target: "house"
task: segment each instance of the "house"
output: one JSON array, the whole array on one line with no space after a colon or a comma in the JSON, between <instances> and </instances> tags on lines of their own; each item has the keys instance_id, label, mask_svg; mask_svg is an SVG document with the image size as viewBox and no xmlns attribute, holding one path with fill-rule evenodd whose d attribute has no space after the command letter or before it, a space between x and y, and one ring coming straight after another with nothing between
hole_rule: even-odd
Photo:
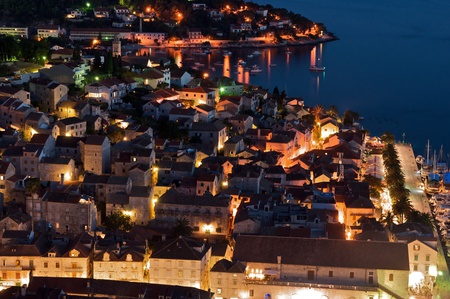
<instances>
[{"instance_id":1,"label":"house","mask_svg":"<svg viewBox=\"0 0 450 299\"><path fill-rule=\"evenodd\" d=\"M240 136L232 136L234 137L230 138L225 142L224 147L224 156L229 157L236 157L237 154L244 150L245 146L244 142L244 138Z\"/></svg>"},{"instance_id":2,"label":"house","mask_svg":"<svg viewBox=\"0 0 450 299\"><path fill-rule=\"evenodd\" d=\"M93 274L94 279L101 279L117 281L146 282L149 274L147 271L149 255L149 251L144 242L130 241L117 242L119 243L111 242L113 244L101 245L96 246L93 258Z\"/></svg>"},{"instance_id":3,"label":"house","mask_svg":"<svg viewBox=\"0 0 450 299\"><path fill-rule=\"evenodd\" d=\"M310 298L324 296L331 298L367 298L381 296L401 298L408 298L408 285L409 267L407 255L408 249L406 244L389 242L371 242L287 237L259 236L242 236L237 236L233 261L239 261L246 266L244 283L245 289L236 291L251 294L257 298L269 294L276 296L280 294L292 294L296 298ZM296 282L294 287L287 282ZM328 285L326 289L319 286ZM342 285L349 286L341 289ZM268 279L271 283L267 284Z\"/></svg>"},{"instance_id":4,"label":"house","mask_svg":"<svg viewBox=\"0 0 450 299\"><path fill-rule=\"evenodd\" d=\"M189 132L189 138L199 138L202 142L211 144L219 150L223 148L224 144L228 138L226 131L226 126L220 121L218 120L206 126L204 123L193 123L190 131Z\"/></svg>"},{"instance_id":5,"label":"house","mask_svg":"<svg viewBox=\"0 0 450 299\"><path fill-rule=\"evenodd\" d=\"M30 79L29 86L32 97L40 103L46 109L50 112L57 111L57 107L62 101L66 101L68 97L68 87L55 81L47 79Z\"/></svg>"},{"instance_id":6,"label":"house","mask_svg":"<svg viewBox=\"0 0 450 299\"><path fill-rule=\"evenodd\" d=\"M127 91L125 82L122 81L116 78L108 78L100 81L89 84L85 86L85 90L88 94L87 96L96 100L103 103L107 103L109 107L117 103L121 102L122 97L126 94Z\"/></svg>"},{"instance_id":7,"label":"house","mask_svg":"<svg viewBox=\"0 0 450 299\"><path fill-rule=\"evenodd\" d=\"M171 71L171 75L170 79L171 81L171 85L179 86L180 87L184 87L187 83L191 81L192 77L190 76L192 75L187 72L182 70L173 70L175 71Z\"/></svg>"},{"instance_id":8,"label":"house","mask_svg":"<svg viewBox=\"0 0 450 299\"><path fill-rule=\"evenodd\" d=\"M101 8L95 8L94 11L94 16L97 18L109 18L110 16L110 12L108 8L104 8L100 7Z\"/></svg>"},{"instance_id":9,"label":"house","mask_svg":"<svg viewBox=\"0 0 450 299\"><path fill-rule=\"evenodd\" d=\"M197 176L196 185L196 193L199 197L205 194L211 194L212 196L216 196L219 192L221 188L220 187L220 182L218 174L208 173L201 173Z\"/></svg>"},{"instance_id":10,"label":"house","mask_svg":"<svg viewBox=\"0 0 450 299\"><path fill-rule=\"evenodd\" d=\"M41 277L70 277L87 278L92 276L92 265L91 261L92 257L92 248L94 245L94 237L86 232L81 233L73 236L72 238L65 240L68 243L58 244L54 242L50 249L42 254L40 258L37 258L34 262L34 268L33 275Z\"/></svg>"},{"instance_id":11,"label":"house","mask_svg":"<svg viewBox=\"0 0 450 299\"><path fill-rule=\"evenodd\" d=\"M229 123L233 126L234 131L238 134L245 134L248 130L252 128L253 124L253 117L248 115L242 114L244 115L237 115L233 116L228 119Z\"/></svg>"},{"instance_id":12,"label":"house","mask_svg":"<svg viewBox=\"0 0 450 299\"><path fill-rule=\"evenodd\" d=\"M215 108L216 108L216 118L223 120L231 117L236 115L241 109L241 98L237 96L228 96L226 97L221 97L221 99L217 104Z\"/></svg>"},{"instance_id":13,"label":"house","mask_svg":"<svg viewBox=\"0 0 450 299\"><path fill-rule=\"evenodd\" d=\"M205 104L209 106L214 107L215 103L216 94L215 90L198 86L197 87L189 88L182 88L181 92L180 93L180 100L184 101L188 103L193 107L201 104Z\"/></svg>"},{"instance_id":14,"label":"house","mask_svg":"<svg viewBox=\"0 0 450 299\"><path fill-rule=\"evenodd\" d=\"M282 134L278 134L273 136L270 140L266 142L266 150L279 152L284 155L283 156L282 165L286 167L292 164L292 160L294 152L294 140L289 136Z\"/></svg>"},{"instance_id":15,"label":"house","mask_svg":"<svg viewBox=\"0 0 450 299\"><path fill-rule=\"evenodd\" d=\"M95 135L91 135L80 141L80 147L81 159L84 166L84 170L92 173L100 175L105 173L109 173L111 167L110 158L111 148L109 138L105 136Z\"/></svg>"},{"instance_id":16,"label":"house","mask_svg":"<svg viewBox=\"0 0 450 299\"><path fill-rule=\"evenodd\" d=\"M51 54L50 59L54 60L71 61L74 56L74 51L73 49L63 48L64 49L60 49L52 51Z\"/></svg>"},{"instance_id":17,"label":"house","mask_svg":"<svg viewBox=\"0 0 450 299\"><path fill-rule=\"evenodd\" d=\"M244 84L238 82L233 79L228 77L223 76L217 78L217 85L219 89L219 92L220 96L240 96L243 94L244 90Z\"/></svg>"},{"instance_id":18,"label":"house","mask_svg":"<svg viewBox=\"0 0 450 299\"><path fill-rule=\"evenodd\" d=\"M245 265L238 261L230 261L225 259L221 259L213 265L210 271L210 276L211 292L213 292L219 296L223 296L223 298L231 298L235 296L237 290L246 289L245 282Z\"/></svg>"},{"instance_id":19,"label":"house","mask_svg":"<svg viewBox=\"0 0 450 299\"><path fill-rule=\"evenodd\" d=\"M31 101L30 100L30 92L24 90L19 88L8 86L0 86L0 98L12 98L17 99L21 101L25 104L30 105Z\"/></svg>"},{"instance_id":20,"label":"house","mask_svg":"<svg viewBox=\"0 0 450 299\"><path fill-rule=\"evenodd\" d=\"M188 37L190 42L193 43L199 43L203 42L205 38L202 33L200 29L198 28L188 28Z\"/></svg>"},{"instance_id":21,"label":"house","mask_svg":"<svg viewBox=\"0 0 450 299\"><path fill-rule=\"evenodd\" d=\"M66 118L58 120L55 124L58 128L59 132L57 136L63 135L61 136L69 136L82 137L85 135L86 131L86 121L84 121L77 117L68 117L70 118Z\"/></svg>"},{"instance_id":22,"label":"house","mask_svg":"<svg viewBox=\"0 0 450 299\"><path fill-rule=\"evenodd\" d=\"M257 166L247 165L237 165L232 169L232 173L228 177L228 184L229 188L235 188L244 191L253 192L257 194L260 193L260 189L261 181L263 177L263 173L262 168Z\"/></svg>"},{"instance_id":23,"label":"house","mask_svg":"<svg viewBox=\"0 0 450 299\"><path fill-rule=\"evenodd\" d=\"M82 61L78 62L72 61L53 65L49 68L43 68L39 70L41 78L44 78L52 80L68 86L74 84L79 87L82 87L85 77L90 70L90 66Z\"/></svg>"},{"instance_id":24,"label":"house","mask_svg":"<svg viewBox=\"0 0 450 299\"><path fill-rule=\"evenodd\" d=\"M88 103L84 101L72 101L66 100L68 101L64 101L60 102L58 108L57 106L58 115L62 118L77 117L81 119L83 119L88 115L99 115L100 113L100 109L96 109L96 107L91 105Z\"/></svg>"},{"instance_id":25,"label":"house","mask_svg":"<svg viewBox=\"0 0 450 299\"><path fill-rule=\"evenodd\" d=\"M152 87L150 88L155 89L162 83L166 83L170 86L170 70L165 68L161 70L156 68L150 68L145 71L139 74L134 75L133 79L140 85Z\"/></svg>"},{"instance_id":26,"label":"house","mask_svg":"<svg viewBox=\"0 0 450 299\"><path fill-rule=\"evenodd\" d=\"M29 231L32 227L31 220L31 216L26 213L22 212L22 210L20 209L14 209L16 210L11 209L6 216L3 217L0 221L0 228L4 230L8 230Z\"/></svg>"},{"instance_id":27,"label":"house","mask_svg":"<svg viewBox=\"0 0 450 299\"><path fill-rule=\"evenodd\" d=\"M206 194L201 196L189 194L183 194L178 192L172 188L159 197L155 205L155 212L156 220L174 224L176 220L184 218L188 219L190 224L193 228L193 235L199 237L206 237L209 235L219 238L225 238L229 231L229 226L228 217L231 215L229 199L221 197L215 197Z\"/></svg>"},{"instance_id":28,"label":"house","mask_svg":"<svg viewBox=\"0 0 450 299\"><path fill-rule=\"evenodd\" d=\"M205 104L201 104L194 107L198 112L199 118L198 122L210 122L214 121L215 117L215 115L216 109L211 106Z\"/></svg>"},{"instance_id":29,"label":"house","mask_svg":"<svg viewBox=\"0 0 450 299\"><path fill-rule=\"evenodd\" d=\"M58 191L46 190L42 197L38 196L37 197L31 196L26 199L26 212L31 215L34 222L36 222L38 227L44 228L49 226L59 233L80 233L84 231L94 231L97 225L97 210L93 198L88 196L77 194L73 194L67 191Z\"/></svg>"},{"instance_id":30,"label":"house","mask_svg":"<svg viewBox=\"0 0 450 299\"><path fill-rule=\"evenodd\" d=\"M320 128L321 138L324 139L325 139L330 136L339 132L339 126L336 120L330 117L325 117L327 118L320 119Z\"/></svg>"},{"instance_id":31,"label":"house","mask_svg":"<svg viewBox=\"0 0 450 299\"><path fill-rule=\"evenodd\" d=\"M76 170L75 161L70 158L63 158L43 157L39 163L39 173L41 181L54 182L61 182L61 185L63 185L65 181L77 180L79 174Z\"/></svg>"}]
</instances>

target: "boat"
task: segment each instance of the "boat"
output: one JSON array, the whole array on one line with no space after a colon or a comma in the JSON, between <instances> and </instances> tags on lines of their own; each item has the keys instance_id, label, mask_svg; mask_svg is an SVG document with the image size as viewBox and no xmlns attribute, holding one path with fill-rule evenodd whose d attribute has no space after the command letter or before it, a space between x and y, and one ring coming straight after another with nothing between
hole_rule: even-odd
<instances>
[{"instance_id":1,"label":"boat","mask_svg":"<svg viewBox=\"0 0 450 299\"><path fill-rule=\"evenodd\" d=\"M202 52L207 55L213 54L212 53L210 49L206 49Z\"/></svg>"},{"instance_id":2,"label":"boat","mask_svg":"<svg viewBox=\"0 0 450 299\"><path fill-rule=\"evenodd\" d=\"M192 52L192 55L199 55L204 56L208 54L204 52L203 52Z\"/></svg>"},{"instance_id":3,"label":"boat","mask_svg":"<svg viewBox=\"0 0 450 299\"><path fill-rule=\"evenodd\" d=\"M205 65L203 63L195 62L194 61L194 65L198 67L202 67Z\"/></svg>"},{"instance_id":4,"label":"boat","mask_svg":"<svg viewBox=\"0 0 450 299\"><path fill-rule=\"evenodd\" d=\"M315 45L311 51L311 55L310 66L309 70L312 72L324 72L326 67L322 66L321 53L322 55L322 44L320 44L319 47L319 54Z\"/></svg>"},{"instance_id":5,"label":"boat","mask_svg":"<svg viewBox=\"0 0 450 299\"><path fill-rule=\"evenodd\" d=\"M216 66L223 66L224 65L223 62L218 61L213 64Z\"/></svg>"},{"instance_id":6,"label":"boat","mask_svg":"<svg viewBox=\"0 0 450 299\"><path fill-rule=\"evenodd\" d=\"M272 67L276 67L278 65L276 64L271 64L268 66Z\"/></svg>"},{"instance_id":7,"label":"boat","mask_svg":"<svg viewBox=\"0 0 450 299\"><path fill-rule=\"evenodd\" d=\"M441 183L439 175L436 173L429 173L425 181L425 188L426 192L430 194L439 193L441 190Z\"/></svg>"},{"instance_id":8,"label":"boat","mask_svg":"<svg viewBox=\"0 0 450 299\"><path fill-rule=\"evenodd\" d=\"M253 58L255 56L252 54L248 54L247 57L249 58Z\"/></svg>"},{"instance_id":9,"label":"boat","mask_svg":"<svg viewBox=\"0 0 450 299\"><path fill-rule=\"evenodd\" d=\"M252 73L258 73L262 72L261 68L257 65L253 65L250 71Z\"/></svg>"},{"instance_id":10,"label":"boat","mask_svg":"<svg viewBox=\"0 0 450 299\"><path fill-rule=\"evenodd\" d=\"M289 49L288 47L285 52L287 55L292 54L292 53Z\"/></svg>"},{"instance_id":11,"label":"boat","mask_svg":"<svg viewBox=\"0 0 450 299\"><path fill-rule=\"evenodd\" d=\"M252 52L253 57L254 56L256 55L260 55L263 54L259 51L256 50Z\"/></svg>"},{"instance_id":12,"label":"boat","mask_svg":"<svg viewBox=\"0 0 450 299\"><path fill-rule=\"evenodd\" d=\"M426 148L427 152L426 153L426 159L422 158L421 161L421 166L420 170L422 178L425 179L429 173L431 173L433 170L433 163L431 159L430 158L430 144L429 140L428 140Z\"/></svg>"},{"instance_id":13,"label":"boat","mask_svg":"<svg viewBox=\"0 0 450 299\"><path fill-rule=\"evenodd\" d=\"M444 159L443 146L442 144L440 149L439 156L439 157L436 164L436 169L437 173L441 175L446 172L448 171L447 163Z\"/></svg>"},{"instance_id":14,"label":"boat","mask_svg":"<svg viewBox=\"0 0 450 299\"><path fill-rule=\"evenodd\" d=\"M225 50L223 53L224 58L226 56L231 56L232 54L232 52Z\"/></svg>"},{"instance_id":15,"label":"boat","mask_svg":"<svg viewBox=\"0 0 450 299\"><path fill-rule=\"evenodd\" d=\"M241 59L238 63L238 66L245 66L246 64L246 62L242 60Z\"/></svg>"},{"instance_id":16,"label":"boat","mask_svg":"<svg viewBox=\"0 0 450 299\"><path fill-rule=\"evenodd\" d=\"M216 71L216 68L214 67L210 67L210 70L215 71Z\"/></svg>"}]
</instances>

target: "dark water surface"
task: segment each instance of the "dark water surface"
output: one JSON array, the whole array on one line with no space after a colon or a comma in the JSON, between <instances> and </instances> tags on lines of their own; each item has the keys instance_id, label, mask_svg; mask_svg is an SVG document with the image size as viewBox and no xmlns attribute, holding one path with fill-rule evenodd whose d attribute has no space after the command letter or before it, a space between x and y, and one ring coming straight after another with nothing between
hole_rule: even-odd
<instances>
[{"instance_id":1,"label":"dark water surface","mask_svg":"<svg viewBox=\"0 0 450 299\"><path fill-rule=\"evenodd\" d=\"M285 86L289 96L302 96L308 105L322 104L326 107L334 104L342 111L349 109L356 111L365 117L363 125L374 134L380 134L387 130L392 131L400 141L405 132L405 140L413 144L416 154L423 154L427 138L437 150L443 143L445 152L450 152L450 21L448 15L450 8L450 1L432 0L399 0L395 1L351 0L274 0L270 1L258 0L260 4L269 3L275 7L282 7L303 15L317 22L323 22L329 30L339 37L339 41L324 44L322 60L326 70L325 75L309 74L307 70L308 60L292 55L289 65L280 65L278 70L265 78L256 76L251 78L251 83L259 83L272 88L276 85L283 90Z\"/></svg>"}]
</instances>

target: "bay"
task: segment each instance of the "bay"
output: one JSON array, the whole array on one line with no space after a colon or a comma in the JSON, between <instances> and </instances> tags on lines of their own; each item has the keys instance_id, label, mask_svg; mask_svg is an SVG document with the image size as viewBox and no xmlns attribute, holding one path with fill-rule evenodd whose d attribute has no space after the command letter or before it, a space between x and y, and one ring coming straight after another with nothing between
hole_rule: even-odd
<instances>
[{"instance_id":1,"label":"bay","mask_svg":"<svg viewBox=\"0 0 450 299\"><path fill-rule=\"evenodd\" d=\"M324 23L328 30L340 37L339 41L324 44L323 61L327 71L320 79L320 85L317 89L290 77L279 78L279 85L288 87L289 95L296 94L303 96L308 105L322 104L326 107L334 104L342 111L349 109L356 111L365 117L363 124L372 134L378 135L388 130L394 134L399 141L405 133L405 141L413 144L416 154L423 154L428 138L436 150L443 144L445 152L450 152L449 114L450 110L450 58L450 18L446 15L450 8L450 2L435 0L426 1L418 0L377 1L363 0L312 0L270 1L258 0L259 5L269 3L275 7L282 7L301 14L314 21ZM288 68L297 69L292 63ZM311 73L310 77L317 76Z\"/></svg>"}]
</instances>

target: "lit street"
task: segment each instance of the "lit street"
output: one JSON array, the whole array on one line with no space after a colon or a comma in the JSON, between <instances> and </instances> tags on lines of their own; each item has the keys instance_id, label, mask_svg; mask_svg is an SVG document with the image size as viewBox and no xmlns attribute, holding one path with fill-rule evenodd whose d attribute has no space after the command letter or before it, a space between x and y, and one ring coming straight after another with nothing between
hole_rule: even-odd
<instances>
[{"instance_id":1,"label":"lit street","mask_svg":"<svg viewBox=\"0 0 450 299\"><path fill-rule=\"evenodd\" d=\"M418 172L418 168L415 160L415 156L411 145L398 143L397 142L396 147L401 164L403 172L405 176L405 187L411 191L410 198L413 207L421 212L431 213L429 204L426 196L423 190L421 178ZM442 245L439 239L438 233L435 229L434 234L437 239L438 259L437 263L438 271L437 281L434 290L434 294L433 298L450 298L450 277L447 264L445 258L442 248Z\"/></svg>"}]
</instances>

